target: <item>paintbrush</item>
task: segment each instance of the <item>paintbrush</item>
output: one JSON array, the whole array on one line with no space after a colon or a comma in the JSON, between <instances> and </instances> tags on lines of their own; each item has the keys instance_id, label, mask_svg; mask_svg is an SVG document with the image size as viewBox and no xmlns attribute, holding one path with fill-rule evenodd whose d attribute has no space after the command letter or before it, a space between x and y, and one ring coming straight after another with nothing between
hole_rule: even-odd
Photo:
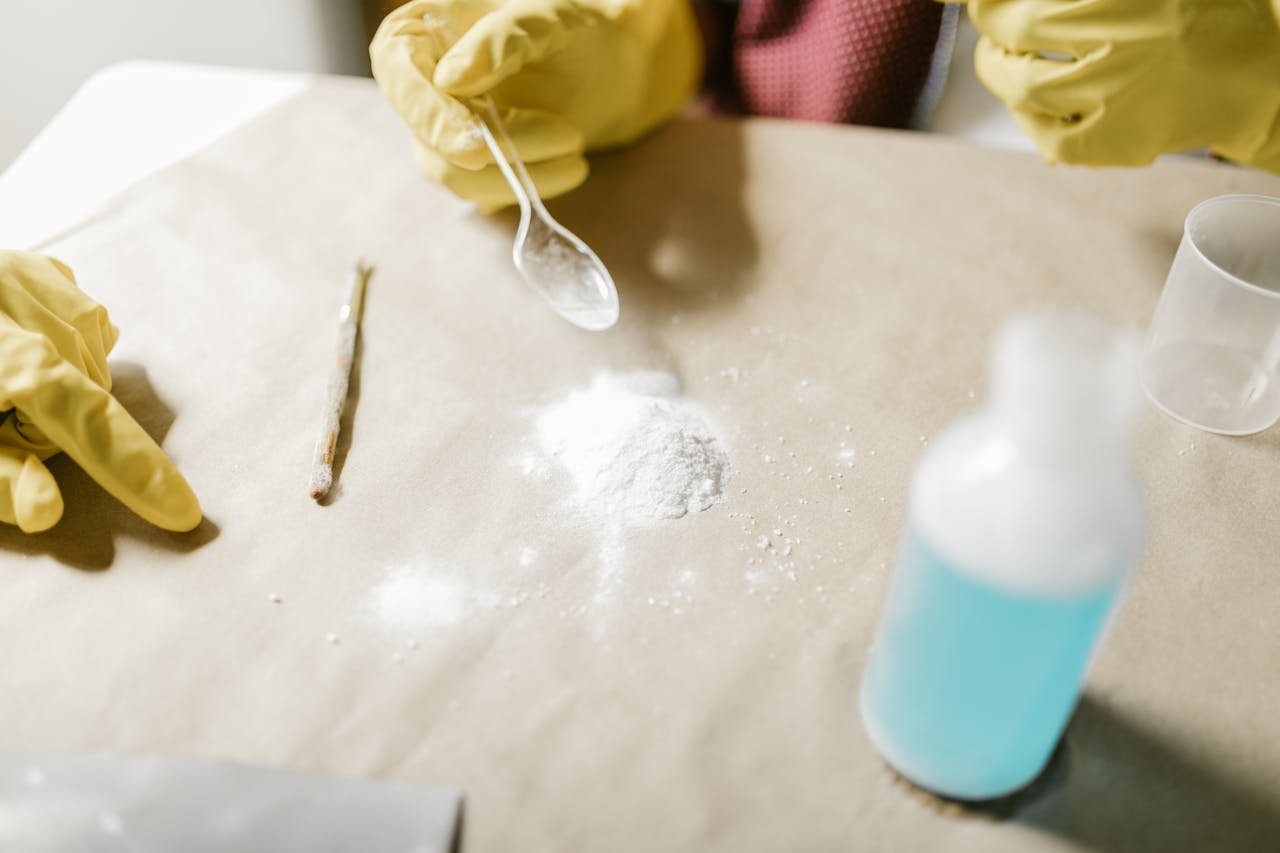
<instances>
[{"instance_id":1,"label":"paintbrush","mask_svg":"<svg viewBox=\"0 0 1280 853\"><path fill-rule=\"evenodd\" d=\"M347 397L365 287L373 269L360 258L351 273L347 294L339 315L339 338L335 359L328 382L323 428L315 449L309 488L310 497L320 502L327 494L333 485L333 464L340 427L340 420Z\"/></svg>"}]
</instances>

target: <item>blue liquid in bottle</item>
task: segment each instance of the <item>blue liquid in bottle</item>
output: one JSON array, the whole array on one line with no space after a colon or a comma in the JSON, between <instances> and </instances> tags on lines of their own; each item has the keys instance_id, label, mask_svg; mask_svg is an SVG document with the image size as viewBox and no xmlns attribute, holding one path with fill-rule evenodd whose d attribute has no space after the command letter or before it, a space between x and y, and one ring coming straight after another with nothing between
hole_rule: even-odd
<instances>
[{"instance_id":1,"label":"blue liquid in bottle","mask_svg":"<svg viewBox=\"0 0 1280 853\"><path fill-rule=\"evenodd\" d=\"M948 796L973 800L1005 795L1031 782L1046 764L1074 708L1088 664L1122 586L1124 571L1098 589L1071 597L1033 596L1009 592L967 575L948 564L917 532L909 528L862 686L863 722L880 752L904 776L920 786Z\"/></svg>"}]
</instances>

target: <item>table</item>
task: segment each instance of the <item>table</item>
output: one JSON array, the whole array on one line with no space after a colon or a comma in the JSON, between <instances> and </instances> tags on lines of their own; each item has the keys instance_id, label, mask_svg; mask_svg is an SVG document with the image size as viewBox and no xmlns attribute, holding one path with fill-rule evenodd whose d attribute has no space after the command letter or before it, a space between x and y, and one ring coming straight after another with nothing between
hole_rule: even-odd
<instances>
[{"instance_id":1,"label":"table","mask_svg":"<svg viewBox=\"0 0 1280 853\"><path fill-rule=\"evenodd\" d=\"M911 466L928 438L982 393L984 348L1001 320L1022 306L1072 302L1139 326L1149 316L1190 206L1207 195L1240 191L1280 194L1280 178L1207 163L1167 163L1136 172L1047 168L1035 158L918 134L761 121L677 121L629 150L593 158L591 181L551 209L605 259L622 291L623 321L600 336L569 329L526 292L510 270L511 215L484 218L416 175L403 127L368 81L317 79L215 145L139 184L48 246L110 310L123 335L112 360L118 395L174 457L202 498L208 519L193 535L160 534L111 501L64 459L52 465L68 496L65 521L41 537L0 530L6 657L0 665L0 748L158 752L460 787L467 791L466 850L1263 850L1280 831L1280 675L1275 478L1280 432L1243 440L1207 436L1152 414L1141 428L1141 460L1155 520L1148 558L1094 670L1066 743L1064 770L1007 817L951 812L908 793L879 762L859 724L855 693L897 541ZM677 520L625 527L575 510L557 468L530 466L537 414L602 370L671 370L720 428L734 468L723 502ZM334 502L315 507L304 493L344 274L358 253L374 261L351 421ZM795 542L792 552L757 548L761 532Z\"/></svg>"}]
</instances>

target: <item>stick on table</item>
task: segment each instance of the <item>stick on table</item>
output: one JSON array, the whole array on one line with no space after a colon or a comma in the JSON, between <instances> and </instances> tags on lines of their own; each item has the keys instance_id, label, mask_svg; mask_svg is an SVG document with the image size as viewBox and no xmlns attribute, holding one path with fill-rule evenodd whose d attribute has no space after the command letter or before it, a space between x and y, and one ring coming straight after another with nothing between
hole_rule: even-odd
<instances>
[{"instance_id":1,"label":"stick on table","mask_svg":"<svg viewBox=\"0 0 1280 853\"><path fill-rule=\"evenodd\" d=\"M339 315L339 340L334 364L329 377L323 428L315 450L309 489L310 496L319 502L327 495L333 483L333 462L340 429L340 419L347 396L365 286L373 270L361 258L352 271L347 295Z\"/></svg>"}]
</instances>

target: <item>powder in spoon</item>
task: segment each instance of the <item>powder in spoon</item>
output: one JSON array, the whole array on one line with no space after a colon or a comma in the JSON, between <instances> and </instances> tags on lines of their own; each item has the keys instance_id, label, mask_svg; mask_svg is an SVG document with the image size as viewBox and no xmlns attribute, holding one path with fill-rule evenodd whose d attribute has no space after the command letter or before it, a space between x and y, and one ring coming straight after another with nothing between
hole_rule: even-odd
<instances>
[{"instance_id":1,"label":"powder in spoon","mask_svg":"<svg viewBox=\"0 0 1280 853\"><path fill-rule=\"evenodd\" d=\"M697 405L681 397L679 383L675 376L660 371L599 374L588 388L572 391L566 398L546 408L537 419L539 446L566 470L574 486L574 500L582 509L629 523L679 518L690 512L707 509L720 498L730 475L730 463L721 441Z\"/></svg>"}]
</instances>

